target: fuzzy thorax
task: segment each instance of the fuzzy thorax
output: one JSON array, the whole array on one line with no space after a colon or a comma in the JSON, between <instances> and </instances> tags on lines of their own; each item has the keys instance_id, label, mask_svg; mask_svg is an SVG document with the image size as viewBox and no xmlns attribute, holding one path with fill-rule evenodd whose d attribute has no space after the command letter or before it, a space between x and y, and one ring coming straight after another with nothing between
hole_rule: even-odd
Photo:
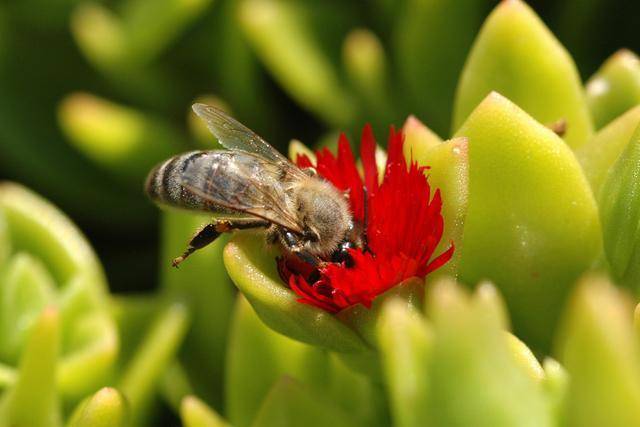
<instances>
[{"instance_id":1,"label":"fuzzy thorax","mask_svg":"<svg viewBox=\"0 0 640 427\"><path fill-rule=\"evenodd\" d=\"M352 216L348 203L343 194L330 183L316 178L311 178L296 185L291 192L291 203L306 231L310 232L317 238L306 240L305 249L311 253L322 257L327 256L337 249L338 245L346 236L352 226Z\"/></svg>"}]
</instances>

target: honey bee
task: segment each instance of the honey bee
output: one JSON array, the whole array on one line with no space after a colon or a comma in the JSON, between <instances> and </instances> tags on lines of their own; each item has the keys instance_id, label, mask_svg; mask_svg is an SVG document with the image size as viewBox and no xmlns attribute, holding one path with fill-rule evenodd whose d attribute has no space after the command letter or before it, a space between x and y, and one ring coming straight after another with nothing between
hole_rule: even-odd
<instances>
[{"instance_id":1,"label":"honey bee","mask_svg":"<svg viewBox=\"0 0 640 427\"><path fill-rule=\"evenodd\" d=\"M214 214L213 220L194 235L183 254L171 262L176 267L195 251L208 245L223 233L243 229L265 228L267 243L280 245L285 251L315 266L326 261L348 261L348 249L362 246L366 238L354 222L345 194L328 182L316 175L315 169L300 169L252 131L217 108L200 103L192 105L194 112L205 121L209 129L226 150L194 151L175 156L158 165L149 173L145 185L146 193L156 204Z\"/></svg>"}]
</instances>

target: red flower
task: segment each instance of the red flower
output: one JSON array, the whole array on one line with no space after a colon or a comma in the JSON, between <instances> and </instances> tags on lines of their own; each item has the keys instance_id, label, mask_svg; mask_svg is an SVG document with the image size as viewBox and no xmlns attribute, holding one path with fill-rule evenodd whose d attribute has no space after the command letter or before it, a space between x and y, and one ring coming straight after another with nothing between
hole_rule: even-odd
<instances>
[{"instance_id":1,"label":"red flower","mask_svg":"<svg viewBox=\"0 0 640 427\"><path fill-rule=\"evenodd\" d=\"M329 263L314 272L314 268L293 258L279 259L279 271L281 276L300 297L299 301L335 313L359 303L369 308L376 297L408 278L416 276L421 278L445 264L452 256L454 249L453 243L448 250L433 259L434 251L441 239L443 231L442 202L439 189L431 199L431 189L423 168L413 161L408 165L403 153L403 134L391 128L388 147L388 156L384 178L380 185L375 159L376 145L371 128L368 124L363 131L361 143L361 156L364 172L364 181L357 169L355 160L348 141L344 134L340 135L337 158L326 148L318 152L316 169L319 174L341 190L348 191L351 209L355 220L363 224L365 212L365 198L367 205L367 232L369 251L365 252L359 249L349 250L355 264L347 266L343 263ZM309 158L300 154L295 162L301 167L314 167ZM368 193L365 197L363 185Z\"/></svg>"}]
</instances>

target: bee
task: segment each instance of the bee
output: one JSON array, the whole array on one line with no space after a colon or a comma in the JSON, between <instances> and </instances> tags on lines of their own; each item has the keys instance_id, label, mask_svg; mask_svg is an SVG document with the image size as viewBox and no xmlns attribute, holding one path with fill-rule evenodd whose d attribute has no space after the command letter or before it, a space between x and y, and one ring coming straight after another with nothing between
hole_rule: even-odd
<instances>
[{"instance_id":1,"label":"bee","mask_svg":"<svg viewBox=\"0 0 640 427\"><path fill-rule=\"evenodd\" d=\"M349 262L348 249L364 245L366 239L354 220L345 194L316 174L314 169L297 167L260 137L242 124L215 107L197 103L192 108L226 150L194 151L175 156L158 165L148 174L144 190L154 202L161 205L214 214L214 218L193 236L183 254L173 260L172 265L176 267L195 251L208 245L223 233L235 230L265 228L267 243L280 245L287 254L291 254L315 267L328 260Z\"/></svg>"}]
</instances>

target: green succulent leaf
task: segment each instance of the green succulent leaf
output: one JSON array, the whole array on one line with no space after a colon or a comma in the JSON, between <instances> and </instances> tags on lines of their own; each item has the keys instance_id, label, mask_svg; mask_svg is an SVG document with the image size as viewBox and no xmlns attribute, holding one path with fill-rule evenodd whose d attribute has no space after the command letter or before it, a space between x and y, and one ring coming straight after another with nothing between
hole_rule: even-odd
<instances>
[{"instance_id":1,"label":"green succulent leaf","mask_svg":"<svg viewBox=\"0 0 640 427\"><path fill-rule=\"evenodd\" d=\"M640 269L638 265L640 258L640 237L640 182L639 178L640 168L640 128L639 126L622 154L613 166L604 183L600 198L601 215L603 227L603 235L605 252L615 278L632 287L635 291L639 291Z\"/></svg>"},{"instance_id":2,"label":"green succulent leaf","mask_svg":"<svg viewBox=\"0 0 640 427\"><path fill-rule=\"evenodd\" d=\"M358 333L369 346L376 348L378 345L378 334L376 330L381 314L387 301L394 300L400 300L409 308L417 311L421 310L423 302L425 285L423 280L415 277L405 280L377 297L369 309L360 304L349 307L339 312L336 316Z\"/></svg>"},{"instance_id":3,"label":"green succulent leaf","mask_svg":"<svg viewBox=\"0 0 640 427\"><path fill-rule=\"evenodd\" d=\"M428 369L430 352L432 344L432 332L425 320L420 313L414 310L401 300L393 299L383 306L377 329L381 352L381 358L395 426L401 427L424 426L429 425L430 414L426 403L429 399L430 390Z\"/></svg>"},{"instance_id":4,"label":"green succulent leaf","mask_svg":"<svg viewBox=\"0 0 640 427\"><path fill-rule=\"evenodd\" d=\"M107 311L105 279L100 265L89 244L73 224L53 206L28 190L16 184L6 183L0 185L0 209L5 220L5 236L12 241L5 246L13 253L2 275L4 283L0 297L2 308L0 319L0 338L3 350L3 360L13 363L19 358L34 321L45 306L55 304L59 307L60 327L60 358L56 359L58 390L66 403L74 402L103 384L110 373L118 353L119 343L115 325Z\"/></svg>"},{"instance_id":5,"label":"green succulent leaf","mask_svg":"<svg viewBox=\"0 0 640 427\"><path fill-rule=\"evenodd\" d=\"M121 370L135 355L140 343L148 332L149 326L157 316L161 309L165 307L166 302L156 294L117 294L112 296L109 302L110 312L116 322L120 345L117 370Z\"/></svg>"},{"instance_id":6,"label":"green succulent leaf","mask_svg":"<svg viewBox=\"0 0 640 427\"><path fill-rule=\"evenodd\" d=\"M140 188L148 172L156 163L169 157L186 146L181 135L169 126L154 118L132 108L122 106L87 93L76 93L66 97L59 106L58 115L61 127L71 144L99 166L112 173L116 178Z\"/></svg>"},{"instance_id":7,"label":"green succulent leaf","mask_svg":"<svg viewBox=\"0 0 640 427\"><path fill-rule=\"evenodd\" d=\"M328 57L321 49L319 42L309 30L302 5L287 1L263 0L244 0L241 4L239 12L239 21L256 53L283 88L304 107L316 114L330 125L343 126L351 121L355 113L355 106L351 97L344 88L338 76L338 72Z\"/></svg>"},{"instance_id":8,"label":"green succulent leaf","mask_svg":"<svg viewBox=\"0 0 640 427\"><path fill-rule=\"evenodd\" d=\"M294 341L271 330L263 324L244 297L239 296L236 305L231 330L227 355L226 384L226 404L227 414L232 424L237 427L250 426L263 400L273 385L284 375L315 384L320 384L327 381L327 355L319 349Z\"/></svg>"},{"instance_id":9,"label":"green succulent leaf","mask_svg":"<svg viewBox=\"0 0 640 427\"><path fill-rule=\"evenodd\" d=\"M364 115L373 122L385 126L393 121L394 112L393 105L395 98L391 95L387 60L381 40L371 31L364 29L357 29L350 32L345 39L343 47L343 58L349 79L360 101L363 105Z\"/></svg>"},{"instance_id":10,"label":"green succulent leaf","mask_svg":"<svg viewBox=\"0 0 640 427\"><path fill-rule=\"evenodd\" d=\"M0 353L2 360L14 363L18 360L21 351L32 327L42 311L53 299L55 284L53 280L42 263L27 253L19 253L14 255L5 268L2 287L0 295Z\"/></svg>"},{"instance_id":11,"label":"green succulent leaf","mask_svg":"<svg viewBox=\"0 0 640 427\"><path fill-rule=\"evenodd\" d=\"M244 297L240 296L237 301L232 324L227 356L225 390L226 388L226 412L231 423L238 427L251 425L271 387L283 376L294 378L335 402L346 412L350 414L357 426L384 426L384 399L378 387L373 386L371 379L356 373L344 365L338 356L327 353L323 350L294 341L271 330L261 321Z\"/></svg>"},{"instance_id":12,"label":"green succulent leaf","mask_svg":"<svg viewBox=\"0 0 640 427\"><path fill-rule=\"evenodd\" d=\"M202 13L211 0L194 0L190 1L172 0L151 1L147 0L132 0L124 3L119 17L114 14L101 4L92 2L84 4L77 9L72 19L72 31L84 54L101 70L109 72L116 70L120 72L133 68L138 68L148 63L156 57L170 44L189 22Z\"/></svg>"},{"instance_id":13,"label":"green succulent leaf","mask_svg":"<svg viewBox=\"0 0 640 427\"><path fill-rule=\"evenodd\" d=\"M511 353L518 365L525 372L535 381L541 381L544 379L545 373L542 367L529 347L514 335L510 333L506 333L506 340Z\"/></svg>"},{"instance_id":14,"label":"green succulent leaf","mask_svg":"<svg viewBox=\"0 0 640 427\"><path fill-rule=\"evenodd\" d=\"M543 363L544 375L542 381L542 385L551 409L554 418L562 423L567 398L569 382L569 375L565 368L558 362L552 358L546 357Z\"/></svg>"},{"instance_id":15,"label":"green succulent leaf","mask_svg":"<svg viewBox=\"0 0 640 427\"><path fill-rule=\"evenodd\" d=\"M350 353L367 351L369 349L356 333L329 313L318 308L298 302L298 296L283 284L276 271L275 253L265 250L264 236L260 233L245 232L239 233L226 245L224 252L224 262L231 279L251 304L262 321L274 330L297 340L339 352Z\"/></svg>"},{"instance_id":16,"label":"green succulent leaf","mask_svg":"<svg viewBox=\"0 0 640 427\"><path fill-rule=\"evenodd\" d=\"M101 389L81 403L73 412L67 425L69 427L125 427L128 414L128 408L125 399L118 390L108 387Z\"/></svg>"},{"instance_id":17,"label":"green succulent leaf","mask_svg":"<svg viewBox=\"0 0 640 427\"><path fill-rule=\"evenodd\" d=\"M10 233L8 223L3 210L0 210L0 266L3 266L12 253L12 246L10 237Z\"/></svg>"},{"instance_id":18,"label":"green succulent leaf","mask_svg":"<svg viewBox=\"0 0 640 427\"><path fill-rule=\"evenodd\" d=\"M551 333L566 294L578 275L592 263L601 249L601 236L597 207L589 186L571 150L550 130L537 122L511 102L498 94L492 93L471 114L456 136L465 136L468 140L469 184L467 213L464 226L459 265L459 277L463 282L474 283L489 278L502 292L511 311L516 332L535 347L548 347Z\"/></svg>"},{"instance_id":19,"label":"green succulent leaf","mask_svg":"<svg viewBox=\"0 0 640 427\"><path fill-rule=\"evenodd\" d=\"M596 197L600 195L602 186L616 161L627 146L636 129L640 124L640 106L628 110L629 111L617 118L600 130L584 145L575 152Z\"/></svg>"},{"instance_id":20,"label":"green succulent leaf","mask_svg":"<svg viewBox=\"0 0 640 427\"><path fill-rule=\"evenodd\" d=\"M183 427L230 427L230 425L218 414L195 396L187 396L182 401L180 411Z\"/></svg>"},{"instance_id":21,"label":"green succulent leaf","mask_svg":"<svg viewBox=\"0 0 640 427\"><path fill-rule=\"evenodd\" d=\"M398 16L392 39L399 76L406 90L405 95L412 112L427 120L440 135L446 135L449 131L451 114L457 80L467 54L485 13L486 5L479 1L473 0L448 1L444 0L408 0L399 5L394 2L393 9Z\"/></svg>"},{"instance_id":22,"label":"green succulent leaf","mask_svg":"<svg viewBox=\"0 0 640 427\"><path fill-rule=\"evenodd\" d=\"M612 427L638 425L640 421L640 355L637 347L638 343L632 325L632 308L620 292L611 285L607 279L599 277L587 277L582 280L570 302L561 331L558 350L560 358L570 377L565 413L566 425L584 427L608 425Z\"/></svg>"},{"instance_id":23,"label":"green succulent leaf","mask_svg":"<svg viewBox=\"0 0 640 427\"><path fill-rule=\"evenodd\" d=\"M292 427L300 426L315 427L325 426L344 427L351 427L355 423L340 408L320 394L315 393L307 387L290 377L283 377L271 389L257 415L251 427L269 427L273 426Z\"/></svg>"},{"instance_id":24,"label":"green succulent leaf","mask_svg":"<svg viewBox=\"0 0 640 427\"><path fill-rule=\"evenodd\" d=\"M640 103L640 58L634 53L626 49L622 49L611 56L589 80L586 85L587 100L596 128L602 128L614 119Z\"/></svg>"},{"instance_id":25,"label":"green succulent leaf","mask_svg":"<svg viewBox=\"0 0 640 427\"><path fill-rule=\"evenodd\" d=\"M12 367L8 366L4 364L0 364L0 389L4 390L15 383L17 378L17 374L16 370Z\"/></svg>"},{"instance_id":26,"label":"green succulent leaf","mask_svg":"<svg viewBox=\"0 0 640 427\"><path fill-rule=\"evenodd\" d=\"M164 373L177 353L179 348L188 329L189 315L188 311L183 304L174 302L161 311L149 329L146 336L139 346L136 352L123 370L118 387L126 398L130 405L131 415L131 421L133 425L138 425L144 416Z\"/></svg>"},{"instance_id":27,"label":"green succulent leaf","mask_svg":"<svg viewBox=\"0 0 640 427\"><path fill-rule=\"evenodd\" d=\"M179 299L188 305L191 316L190 327L181 350L180 359L198 395L208 401L221 405L223 398L220 388L212 389L211 384L221 384L224 376L223 370L227 336L234 299L234 289L225 270L222 257L223 248L227 241L226 237L222 237L193 255L177 269L171 266L171 260L183 252L189 240L197 230L210 220L210 218L183 212L166 210L162 215L161 286L171 299Z\"/></svg>"},{"instance_id":28,"label":"green succulent leaf","mask_svg":"<svg viewBox=\"0 0 640 427\"><path fill-rule=\"evenodd\" d=\"M503 315L493 302L477 295L471 298L453 282L444 279L434 284L428 297L427 311L432 324L433 335L429 358L430 388L427 404L431 425L462 426L552 426L552 420L540 384L527 373L515 358L504 335Z\"/></svg>"},{"instance_id":29,"label":"green succulent leaf","mask_svg":"<svg viewBox=\"0 0 640 427\"><path fill-rule=\"evenodd\" d=\"M194 391L184 367L178 362L178 361L174 361L166 370L162 376L159 388L162 395L167 403L171 406L174 411L179 412L183 401L187 396L192 395Z\"/></svg>"},{"instance_id":30,"label":"green succulent leaf","mask_svg":"<svg viewBox=\"0 0 640 427\"><path fill-rule=\"evenodd\" d=\"M37 257L47 266L57 283L65 284L78 273L89 274L94 280L92 284L93 291L101 294L106 291L106 283L102 269L96 256L89 244L82 234L72 222L53 206L22 186L12 183L5 182L0 184L0 208L4 213L7 222L14 251L24 251Z\"/></svg>"},{"instance_id":31,"label":"green succulent leaf","mask_svg":"<svg viewBox=\"0 0 640 427\"><path fill-rule=\"evenodd\" d=\"M59 313L55 308L49 307L42 312L33 327L20 360L18 376L15 383L8 391L4 393L0 402L0 425L4 426L29 427L57 427L61 425L61 411L56 390L56 364L60 349L60 334Z\"/></svg>"},{"instance_id":32,"label":"green succulent leaf","mask_svg":"<svg viewBox=\"0 0 640 427\"><path fill-rule=\"evenodd\" d=\"M362 375L359 371L348 366L344 361L344 354L330 353L329 358L329 383L325 391L317 382L315 389L320 389L325 395L330 396L332 401L338 403L345 413L348 413L353 420L354 426L369 427L379 427L388 426L390 422L387 407L387 397L377 378L373 378Z\"/></svg>"},{"instance_id":33,"label":"green succulent leaf","mask_svg":"<svg viewBox=\"0 0 640 427\"><path fill-rule=\"evenodd\" d=\"M119 339L115 323L106 313L99 310L92 314L88 314L75 322L73 326L65 329L63 336L63 343L66 347L66 353L62 355L58 369L58 385L63 396L68 401L76 401L90 390L94 390L98 387L105 384L111 375L119 352ZM64 313L61 313L63 327L65 324Z\"/></svg>"},{"instance_id":34,"label":"green succulent leaf","mask_svg":"<svg viewBox=\"0 0 640 427\"><path fill-rule=\"evenodd\" d=\"M570 56L536 14L521 0L507 0L499 3L485 22L473 46L463 70L456 95L453 126L457 130L480 102L492 91L499 92L513 101L540 122L546 124L566 119L567 129L563 139L574 149L585 143L592 133L593 128L578 72Z\"/></svg>"},{"instance_id":35,"label":"green succulent leaf","mask_svg":"<svg viewBox=\"0 0 640 427\"><path fill-rule=\"evenodd\" d=\"M179 36L192 21L206 11L212 0L192 0L188 1L178 0L130 0L123 4L122 12L123 26L127 39L127 60L135 64L146 64L156 57Z\"/></svg>"}]
</instances>

